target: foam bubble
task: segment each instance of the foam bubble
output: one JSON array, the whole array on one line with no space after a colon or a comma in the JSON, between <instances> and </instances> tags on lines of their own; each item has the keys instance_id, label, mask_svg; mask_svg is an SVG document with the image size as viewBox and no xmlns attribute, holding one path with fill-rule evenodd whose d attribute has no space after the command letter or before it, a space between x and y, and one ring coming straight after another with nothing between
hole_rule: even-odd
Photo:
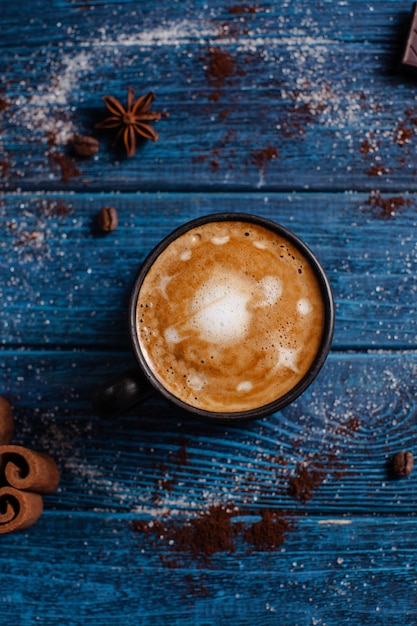
<instances>
[{"instance_id":1,"label":"foam bubble","mask_svg":"<svg viewBox=\"0 0 417 626\"><path fill-rule=\"evenodd\" d=\"M221 236L213 237L211 240L212 243L219 246L219 245L223 245L229 242L230 238L229 234L225 236Z\"/></svg>"},{"instance_id":2,"label":"foam bubble","mask_svg":"<svg viewBox=\"0 0 417 626\"><path fill-rule=\"evenodd\" d=\"M285 367L290 369L296 373L300 372L297 366L297 358L299 350L292 349L288 348L281 347L278 349L279 355L277 365L277 367Z\"/></svg>"},{"instance_id":3,"label":"foam bubble","mask_svg":"<svg viewBox=\"0 0 417 626\"><path fill-rule=\"evenodd\" d=\"M253 387L252 383L249 381L242 381L237 385L236 390L239 392L251 391Z\"/></svg>"},{"instance_id":4,"label":"foam bubble","mask_svg":"<svg viewBox=\"0 0 417 626\"><path fill-rule=\"evenodd\" d=\"M192 310L197 311L190 320L190 325L198 330L204 340L214 343L225 343L236 342L247 333L251 319L251 315L246 306L251 298L250 289L246 282L236 274L230 272L214 275L196 291L192 305Z\"/></svg>"},{"instance_id":5,"label":"foam bubble","mask_svg":"<svg viewBox=\"0 0 417 626\"><path fill-rule=\"evenodd\" d=\"M253 241L253 246L257 248L262 250L267 249L267 244L261 241Z\"/></svg>"},{"instance_id":6,"label":"foam bubble","mask_svg":"<svg viewBox=\"0 0 417 626\"><path fill-rule=\"evenodd\" d=\"M265 276L259 283L263 295L263 299L259 302L257 306L271 306L275 304L282 294L282 282L280 278L276 276Z\"/></svg>"},{"instance_id":7,"label":"foam bubble","mask_svg":"<svg viewBox=\"0 0 417 626\"><path fill-rule=\"evenodd\" d=\"M188 385L192 390L196 392L200 391L204 388L205 384L204 380L199 376L197 375L190 375L187 380Z\"/></svg>"},{"instance_id":8,"label":"foam bubble","mask_svg":"<svg viewBox=\"0 0 417 626\"><path fill-rule=\"evenodd\" d=\"M307 315L311 312L313 308L309 300L303 298L303 299L298 300L296 307L297 310L300 315Z\"/></svg>"},{"instance_id":9,"label":"foam bubble","mask_svg":"<svg viewBox=\"0 0 417 626\"><path fill-rule=\"evenodd\" d=\"M174 344L178 343L182 340L181 339L177 331L174 327L168 327L164 332L164 336L167 343L174 343Z\"/></svg>"},{"instance_id":10,"label":"foam bubble","mask_svg":"<svg viewBox=\"0 0 417 626\"><path fill-rule=\"evenodd\" d=\"M192 256L192 254L190 250L185 250L182 254L181 252L180 258L181 260L186 261L190 260Z\"/></svg>"},{"instance_id":11,"label":"foam bubble","mask_svg":"<svg viewBox=\"0 0 417 626\"><path fill-rule=\"evenodd\" d=\"M172 279L174 277L170 276L165 276L160 278L160 281L159 288L162 294L165 299L168 299L168 296L166 292L166 289L169 283Z\"/></svg>"}]
</instances>

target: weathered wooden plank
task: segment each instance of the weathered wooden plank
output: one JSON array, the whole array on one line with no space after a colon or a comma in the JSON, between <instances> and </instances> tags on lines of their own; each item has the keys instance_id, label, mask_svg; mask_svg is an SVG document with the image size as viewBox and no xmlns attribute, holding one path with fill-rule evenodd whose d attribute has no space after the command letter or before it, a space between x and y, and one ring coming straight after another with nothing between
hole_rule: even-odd
<instances>
[{"instance_id":1,"label":"weathered wooden plank","mask_svg":"<svg viewBox=\"0 0 417 626\"><path fill-rule=\"evenodd\" d=\"M257 27L277 38L286 38L290 34L302 34L302 29L310 28L310 35L323 35L331 31L334 40L371 42L391 39L393 26L407 26L411 10L410 3L405 0L381 0L377 6L357 0L334 2L319 1L313 5L306 0L295 3L287 2L265 2L261 0L251 3L240 3L233 0L196 0L192 2L185 0L159 0L157 9L151 0L144 0L139 4L134 0L55 0L53 6L42 0L32 0L28 7L29 20L22 24L20 6L2 1L3 23L7 27L0 45L5 48L11 43L16 43L13 39L13 29L26 28L33 36L37 33L42 43L47 44L55 37L62 39L62 33L73 35L87 32L91 24L96 28L100 19L108 27L111 20L124 23L127 16L135 16L134 26L142 24L148 28L158 23L157 17L163 23L182 18L183 20L200 19L201 25L195 30L189 29L188 36L198 41L207 36L216 34L214 27L217 22L236 27L229 36L237 35L236 28L241 25L241 35L251 35L244 30ZM77 25L76 33L66 33L62 28L64 19ZM55 27L49 32L39 26L43 23ZM32 42L30 38L20 43L30 46ZM212 24L210 33L203 27Z\"/></svg>"},{"instance_id":2,"label":"weathered wooden plank","mask_svg":"<svg viewBox=\"0 0 417 626\"><path fill-rule=\"evenodd\" d=\"M381 189L415 189L415 81L398 71L397 60L404 38L402 26L409 14L410 2L386 2L375 6L352 0L330 5L305 2L261 5L256 13L232 14L230 3L150 2L97 5L80 13L80 4L64 3L51 10L48 2L31 3L26 24L22 26L20 15L11 7L3 53L5 94L9 107L2 114L2 171L7 189L145 190L224 189L372 189L377 184ZM60 158L72 156L65 142L76 132L93 132L94 123L106 115L100 96L109 92L124 100L128 84L139 92L154 89L157 93L156 109L170 111L170 118L159 122L160 142L144 145L134 159L124 159L123 152L110 149L110 136L101 134L102 149L95 159L75 163L80 175L72 175ZM226 55L226 70L210 71L213 47ZM270 161L264 151L272 146L280 155Z\"/></svg>"},{"instance_id":3,"label":"weathered wooden plank","mask_svg":"<svg viewBox=\"0 0 417 626\"><path fill-rule=\"evenodd\" d=\"M136 625L202 626L208 624L224 626L232 621L239 626L277 625L298 626L365 623L376 626L391 620L412 626L415 620L416 554L416 518L377 517L345 518L336 521L324 516L293 519L294 524L282 547L271 553L249 551L242 541L233 555L221 552L205 561L186 553L177 552L162 541L149 546L149 540L130 530L130 517L76 514L64 515L47 512L35 526L27 532L3 537L0 555L0 598L4 622L28 626L36 622L49 625L62 621L75 626L108 622Z\"/></svg>"},{"instance_id":4,"label":"weathered wooden plank","mask_svg":"<svg viewBox=\"0 0 417 626\"><path fill-rule=\"evenodd\" d=\"M35 352L22 350L14 352L2 351L0 391L13 402L16 420L16 443L47 451L55 457L63 473L59 491L48 498L49 506L64 510L106 510L143 512L199 509L214 504L234 502L238 506L265 506L308 513L385 512L401 514L415 511L417 506L416 475L395 481L388 468L394 453L402 449L417 450L415 385L417 353L331 354L315 382L293 405L263 420L230 426L198 422L156 396L125 417L108 421L93 419L90 402L93 390L108 377L131 365L129 355L70 351ZM306 469L308 481L299 499L291 490L295 478L302 477L301 467Z\"/></svg>"},{"instance_id":5,"label":"weathered wooden plank","mask_svg":"<svg viewBox=\"0 0 417 626\"><path fill-rule=\"evenodd\" d=\"M0 294L4 307L0 321L2 345L37 345L127 347L126 310L128 295L135 275L146 254L171 230L193 218L222 210L260 214L281 223L294 231L310 245L326 269L333 287L337 308L334 348L415 348L417 344L416 294L417 288L417 254L414 235L416 224L416 196L404 196L356 194L290 194L256 193L250 194L8 194L0 208L0 226L2 234L0 245ZM120 223L118 230L106 237L94 231L94 220L99 208L108 205L116 206Z\"/></svg>"},{"instance_id":6,"label":"weathered wooden plank","mask_svg":"<svg viewBox=\"0 0 417 626\"><path fill-rule=\"evenodd\" d=\"M0 203L0 392L12 400L16 418L15 442L45 450L57 459L63 475L59 491L45 498L46 511L36 526L24 533L2 537L0 556L0 622L25 625L40 623L206 626L283 624L290 626L399 623L415 626L416 568L416 476L394 481L388 467L394 451L416 448L415 374L417 370L415 194L400 197L400 192L416 190L416 79L400 72L397 64L412 4L403 0L319 2L236 2L232 0L131 1L37 0L15 3L0 1L2 20L0 87L0 184L8 194ZM91 415L91 391L107 376L133 363L125 328L125 308L130 286L141 260L163 235L187 220L219 209L253 211L289 226L314 248L329 274L336 296L337 320L334 350L314 384L293 406L260 421L232 427L196 422L156 396L124 418L103 422ZM252 551L239 533L234 554L220 553L205 561L162 540L131 532L132 519L181 521L213 505L236 504L246 525L258 519L259 509L285 510L292 527L280 548L272 552ZM155 109L170 111L170 118L159 122L160 142L142 146L133 160L110 148L111 138L102 134L99 156L88 161L75 161L67 142L74 132L93 132L93 124L105 114L101 96L108 91L124 100L128 84L139 92L156 89ZM98 236L92 225L98 208L111 204L119 209L120 229L108 237ZM228 67L223 78L209 73L212 48L219 50ZM77 194L43 194L44 190L71 190ZM303 194L273 193L297 189ZM363 193L336 194L347 189Z\"/></svg>"}]
</instances>

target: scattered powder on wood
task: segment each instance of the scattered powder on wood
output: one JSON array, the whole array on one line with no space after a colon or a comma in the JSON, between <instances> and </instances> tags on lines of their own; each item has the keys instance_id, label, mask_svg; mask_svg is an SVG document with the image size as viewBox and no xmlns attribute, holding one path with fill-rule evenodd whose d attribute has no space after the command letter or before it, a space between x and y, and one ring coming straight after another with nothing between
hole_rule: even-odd
<instances>
[{"instance_id":1,"label":"scattered powder on wood","mask_svg":"<svg viewBox=\"0 0 417 626\"><path fill-rule=\"evenodd\" d=\"M81 172L72 159L62 153L54 153L56 152L50 154L50 160L55 163L60 167L61 171L61 178L62 182L67 183L73 178L81 176Z\"/></svg>"},{"instance_id":2,"label":"scattered powder on wood","mask_svg":"<svg viewBox=\"0 0 417 626\"><path fill-rule=\"evenodd\" d=\"M1 97L0 98L0 113L6 110L10 106L8 101L5 98Z\"/></svg>"},{"instance_id":3,"label":"scattered powder on wood","mask_svg":"<svg viewBox=\"0 0 417 626\"><path fill-rule=\"evenodd\" d=\"M178 450L175 454L174 457L174 461L179 468L182 468L183 466L187 465L188 461L188 457L187 446L189 442L187 438L181 438L180 441L180 446Z\"/></svg>"},{"instance_id":4,"label":"scattered powder on wood","mask_svg":"<svg viewBox=\"0 0 417 626\"><path fill-rule=\"evenodd\" d=\"M236 535L239 529L239 524L232 524L231 519L233 515L233 510L220 506L213 506L199 516L188 521L188 523L180 526L175 529L173 538L175 542L176 549L182 552L190 552L195 556L211 556L218 552L234 552L236 547L235 542Z\"/></svg>"},{"instance_id":5,"label":"scattered powder on wood","mask_svg":"<svg viewBox=\"0 0 417 626\"><path fill-rule=\"evenodd\" d=\"M227 11L231 14L236 14L240 15L245 14L252 14L256 13L257 9L256 6L252 5L232 5Z\"/></svg>"},{"instance_id":6,"label":"scattered powder on wood","mask_svg":"<svg viewBox=\"0 0 417 626\"><path fill-rule=\"evenodd\" d=\"M414 134L414 130L405 126L405 125L402 121L398 127L396 132L395 139L396 143L401 146L408 144L411 140Z\"/></svg>"},{"instance_id":7,"label":"scattered powder on wood","mask_svg":"<svg viewBox=\"0 0 417 626\"><path fill-rule=\"evenodd\" d=\"M336 435L346 435L358 432L361 428L361 420L357 417L353 416L345 423L341 423L339 427L337 427L334 431Z\"/></svg>"},{"instance_id":8,"label":"scattered powder on wood","mask_svg":"<svg viewBox=\"0 0 417 626\"><path fill-rule=\"evenodd\" d=\"M368 198L364 203L373 216L385 220L391 219L408 205L410 204L410 199L399 196L395 196L384 198L379 191L372 191Z\"/></svg>"},{"instance_id":9,"label":"scattered powder on wood","mask_svg":"<svg viewBox=\"0 0 417 626\"><path fill-rule=\"evenodd\" d=\"M323 467L319 464L315 466L308 466L304 464L299 464L295 475L290 477L288 491L290 495L300 502L305 503L312 497L314 491L323 481L326 475Z\"/></svg>"},{"instance_id":10,"label":"scattered powder on wood","mask_svg":"<svg viewBox=\"0 0 417 626\"><path fill-rule=\"evenodd\" d=\"M351 417L347 423L347 427L350 432L356 432L360 429L361 425L361 422L359 418L355 417Z\"/></svg>"},{"instance_id":11,"label":"scattered powder on wood","mask_svg":"<svg viewBox=\"0 0 417 626\"><path fill-rule=\"evenodd\" d=\"M234 513L232 509L220 505L211 507L206 511L191 519L180 522L173 520L162 521L158 520L152 520L148 522L144 520L135 520L132 525L133 530L167 542L175 551L189 553L196 557L208 557L218 552L234 552L236 535L238 531L238 525L230 522Z\"/></svg>"},{"instance_id":12,"label":"scattered powder on wood","mask_svg":"<svg viewBox=\"0 0 417 626\"><path fill-rule=\"evenodd\" d=\"M311 109L310 105L308 103L289 107L286 114L286 119L281 122L280 127L281 135L285 138L296 138L300 139L306 132L306 127L310 124L315 121L315 117Z\"/></svg>"},{"instance_id":13,"label":"scattered powder on wood","mask_svg":"<svg viewBox=\"0 0 417 626\"><path fill-rule=\"evenodd\" d=\"M236 77L245 76L246 72L239 67L234 57L228 52L217 47L211 47L203 59L206 66L206 77L210 86L215 88L215 91L211 92L209 97L209 101L216 102L220 100L223 88L228 85L232 85Z\"/></svg>"},{"instance_id":14,"label":"scattered powder on wood","mask_svg":"<svg viewBox=\"0 0 417 626\"><path fill-rule=\"evenodd\" d=\"M412 109L406 109L405 112L405 114L409 122L415 126L417 126L417 114L416 110Z\"/></svg>"},{"instance_id":15,"label":"scattered powder on wood","mask_svg":"<svg viewBox=\"0 0 417 626\"><path fill-rule=\"evenodd\" d=\"M364 155L372 154L373 153L378 151L380 145L380 141L374 141L372 137L363 140L360 147L360 153Z\"/></svg>"},{"instance_id":16,"label":"scattered powder on wood","mask_svg":"<svg viewBox=\"0 0 417 626\"><path fill-rule=\"evenodd\" d=\"M256 550L261 551L273 551L280 547L284 542L285 537L290 528L290 523L281 512L268 509L261 512L261 520L253 523L244 530L244 538L246 542Z\"/></svg>"},{"instance_id":17,"label":"scattered powder on wood","mask_svg":"<svg viewBox=\"0 0 417 626\"><path fill-rule=\"evenodd\" d=\"M240 538L244 540L251 550L274 551L282 545L286 534L290 528L290 524L282 512L268 509L256 512L260 520L250 523L232 519L242 514L235 506L215 505L195 517L184 521L134 520L132 524L132 530L146 535L154 540L161 540L177 552L190 554L194 557L208 558L219 552L233 553L236 549L236 541Z\"/></svg>"},{"instance_id":18,"label":"scattered powder on wood","mask_svg":"<svg viewBox=\"0 0 417 626\"><path fill-rule=\"evenodd\" d=\"M178 478L175 472L170 469L165 462L157 462L155 466L161 476L156 481L157 490L153 497L153 502L158 503L161 501L161 493L164 492L172 493L178 483ZM185 437L181 437L179 441L179 448L174 452L170 452L166 460L172 465L173 464L176 470L180 470L188 464L188 453L187 449L188 441Z\"/></svg>"},{"instance_id":19,"label":"scattered powder on wood","mask_svg":"<svg viewBox=\"0 0 417 626\"><path fill-rule=\"evenodd\" d=\"M191 574L189 574L183 577L188 589L188 593L193 596L199 596L206 597L210 595L209 591L207 587L202 580L196 577Z\"/></svg>"},{"instance_id":20,"label":"scattered powder on wood","mask_svg":"<svg viewBox=\"0 0 417 626\"><path fill-rule=\"evenodd\" d=\"M0 161L0 177L3 178L7 178L9 174L9 163L6 161Z\"/></svg>"},{"instance_id":21,"label":"scattered powder on wood","mask_svg":"<svg viewBox=\"0 0 417 626\"><path fill-rule=\"evenodd\" d=\"M256 150L252 151L252 163L261 169L265 168L266 163L276 158L280 155L278 151L275 147L269 146L260 150Z\"/></svg>"},{"instance_id":22,"label":"scattered powder on wood","mask_svg":"<svg viewBox=\"0 0 417 626\"><path fill-rule=\"evenodd\" d=\"M222 88L226 81L235 75L236 71L236 63L231 54L218 48L209 48L208 55L206 75L211 84L218 88Z\"/></svg>"},{"instance_id":23,"label":"scattered powder on wood","mask_svg":"<svg viewBox=\"0 0 417 626\"><path fill-rule=\"evenodd\" d=\"M38 205L40 212L46 217L65 217L73 213L73 207L67 204L61 200L42 200Z\"/></svg>"},{"instance_id":24,"label":"scattered powder on wood","mask_svg":"<svg viewBox=\"0 0 417 626\"><path fill-rule=\"evenodd\" d=\"M389 169L382 164L378 163L373 165L367 170L366 169L366 174L369 176L373 176L378 177L389 173Z\"/></svg>"}]
</instances>

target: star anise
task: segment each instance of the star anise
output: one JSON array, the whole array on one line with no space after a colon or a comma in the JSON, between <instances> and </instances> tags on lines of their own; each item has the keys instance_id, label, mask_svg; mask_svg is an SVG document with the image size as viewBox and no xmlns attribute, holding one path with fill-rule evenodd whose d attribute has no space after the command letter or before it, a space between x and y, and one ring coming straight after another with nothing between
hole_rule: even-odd
<instances>
[{"instance_id":1,"label":"star anise","mask_svg":"<svg viewBox=\"0 0 417 626\"><path fill-rule=\"evenodd\" d=\"M127 97L127 104L126 109L117 99L109 95L102 96L107 109L113 114L111 116L96 124L96 128L109 129L116 128L118 129L113 146L122 138L129 158L135 154L137 141L136 134L155 141L158 139L158 134L148 122L160 120L163 115L168 115L165 113L152 112L150 108L155 96L155 92L150 92L142 96L135 102L134 89L129 86Z\"/></svg>"}]
</instances>

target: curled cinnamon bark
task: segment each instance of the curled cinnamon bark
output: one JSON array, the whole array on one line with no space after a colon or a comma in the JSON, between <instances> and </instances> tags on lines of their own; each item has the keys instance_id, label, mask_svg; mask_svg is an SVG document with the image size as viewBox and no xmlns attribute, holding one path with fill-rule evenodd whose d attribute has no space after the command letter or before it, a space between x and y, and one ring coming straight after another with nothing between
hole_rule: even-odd
<instances>
[{"instance_id":1,"label":"curled cinnamon bark","mask_svg":"<svg viewBox=\"0 0 417 626\"><path fill-rule=\"evenodd\" d=\"M39 494L48 494L53 492L57 488L60 478L60 474L57 466L55 462L49 455L40 452L36 452L21 446L11 445L0 445L0 485L9 486L18 490L35 492Z\"/></svg>"},{"instance_id":2,"label":"curled cinnamon bark","mask_svg":"<svg viewBox=\"0 0 417 626\"><path fill-rule=\"evenodd\" d=\"M58 468L54 460L48 454L33 451L22 446L9 444L13 433L13 414L11 405L4 397L0 396L0 535L10 532L27 528L36 522L42 514L43 508L43 499L41 494L50 494L58 487L60 476Z\"/></svg>"},{"instance_id":3,"label":"curled cinnamon bark","mask_svg":"<svg viewBox=\"0 0 417 626\"><path fill-rule=\"evenodd\" d=\"M5 486L7 487L0 488L0 534L5 534L17 530L22 530L29 527L37 521L41 515L43 510L43 499L41 495L36 493L20 491L14 488Z\"/></svg>"},{"instance_id":4,"label":"curled cinnamon bark","mask_svg":"<svg viewBox=\"0 0 417 626\"><path fill-rule=\"evenodd\" d=\"M13 415L12 408L9 402L2 396L0 396L0 445L8 444L12 438L14 422L13 421Z\"/></svg>"}]
</instances>

